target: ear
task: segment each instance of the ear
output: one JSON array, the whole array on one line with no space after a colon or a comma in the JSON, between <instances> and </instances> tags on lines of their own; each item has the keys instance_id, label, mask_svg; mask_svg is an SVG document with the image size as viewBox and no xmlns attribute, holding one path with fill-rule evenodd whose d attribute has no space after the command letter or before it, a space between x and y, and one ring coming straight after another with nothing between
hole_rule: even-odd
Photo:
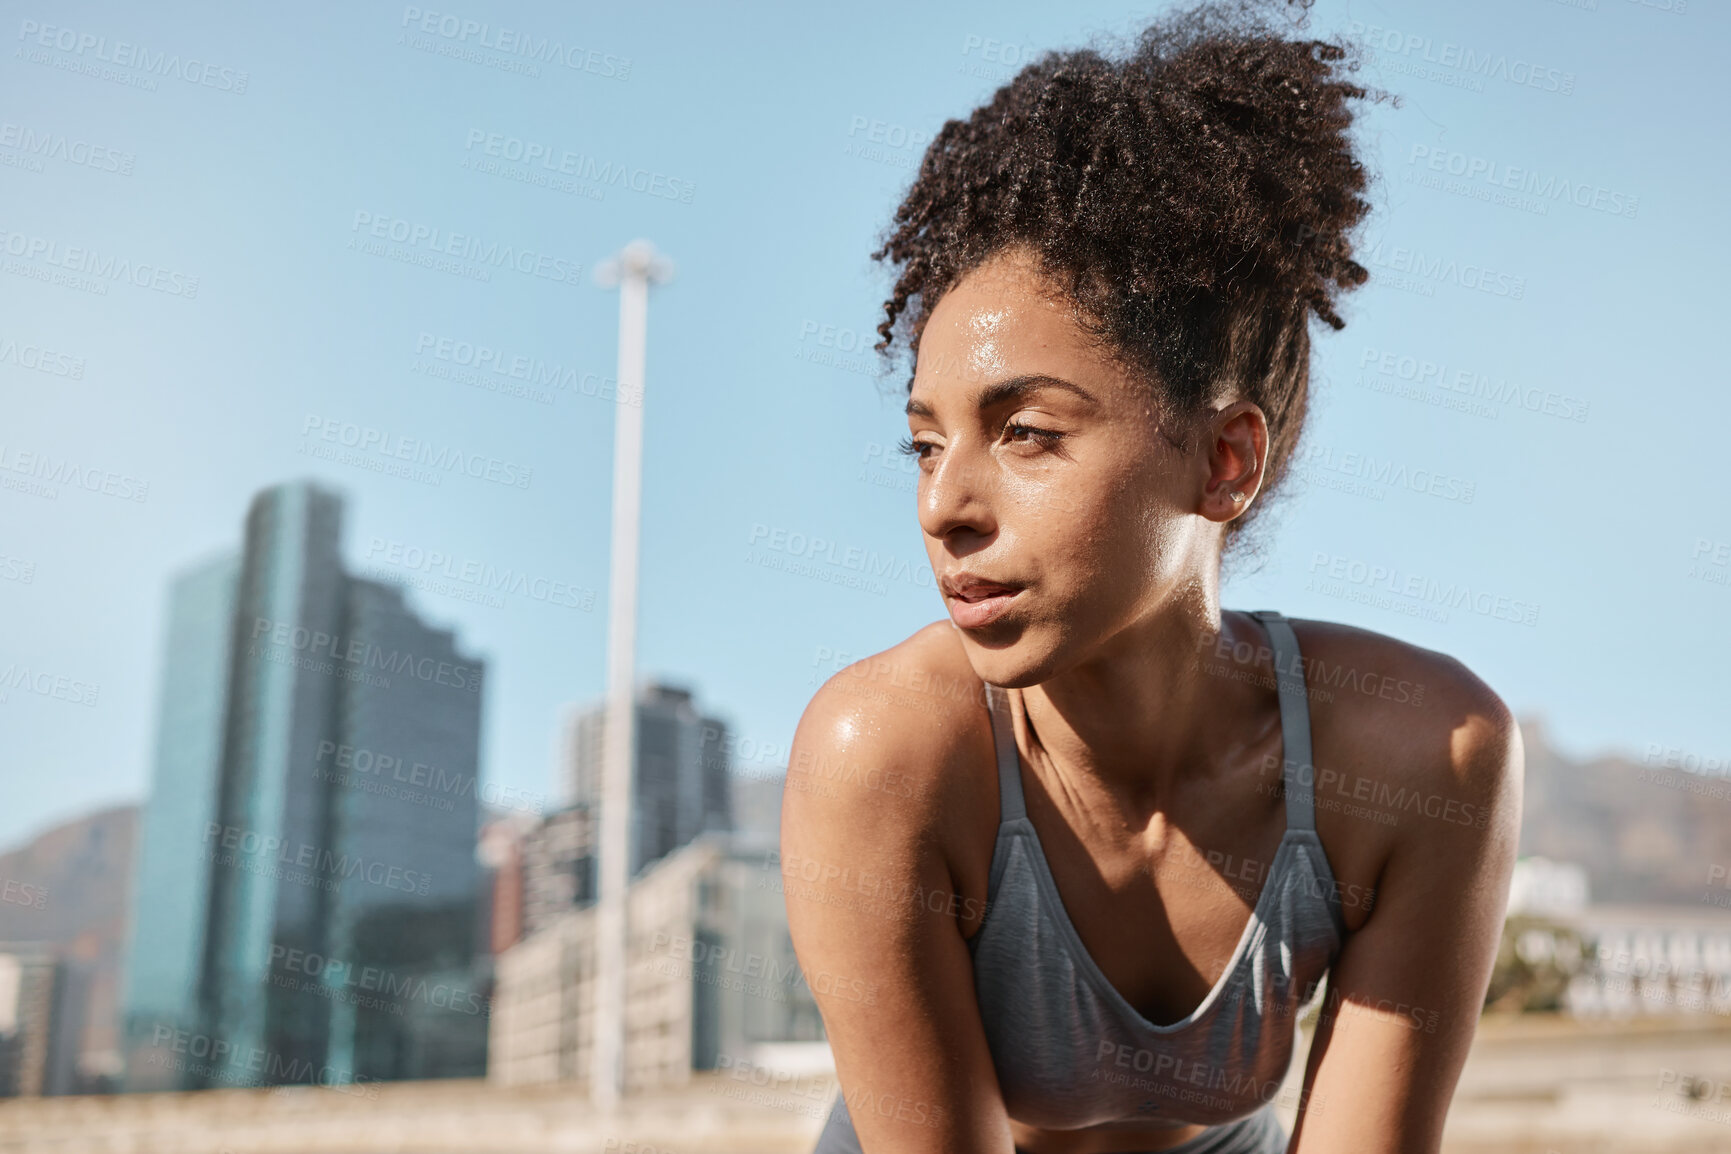
<instances>
[{"instance_id":1,"label":"ear","mask_svg":"<svg viewBox=\"0 0 1731 1154\"><path fill-rule=\"evenodd\" d=\"M1266 419L1259 407L1248 401L1239 401L1227 406L1214 414L1204 426L1206 474L1198 512L1212 520L1223 523L1236 519L1251 506L1260 487L1267 452L1268 438Z\"/></svg>"}]
</instances>

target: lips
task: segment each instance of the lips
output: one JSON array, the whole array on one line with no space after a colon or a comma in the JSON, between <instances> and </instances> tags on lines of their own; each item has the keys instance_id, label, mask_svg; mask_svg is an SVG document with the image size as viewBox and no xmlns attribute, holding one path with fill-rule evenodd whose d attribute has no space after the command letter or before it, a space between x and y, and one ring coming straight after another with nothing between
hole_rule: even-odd
<instances>
[{"instance_id":1,"label":"lips","mask_svg":"<svg viewBox=\"0 0 1731 1154\"><path fill-rule=\"evenodd\" d=\"M952 620L961 628L977 628L993 622L1003 615L1024 587L991 581L969 574L959 574L942 580L941 585Z\"/></svg>"}]
</instances>

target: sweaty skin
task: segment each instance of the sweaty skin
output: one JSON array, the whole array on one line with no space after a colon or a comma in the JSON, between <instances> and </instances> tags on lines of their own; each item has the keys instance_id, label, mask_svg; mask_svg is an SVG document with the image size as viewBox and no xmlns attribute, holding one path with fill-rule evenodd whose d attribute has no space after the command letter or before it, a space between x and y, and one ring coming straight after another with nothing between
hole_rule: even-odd
<instances>
[{"instance_id":1,"label":"sweaty skin","mask_svg":"<svg viewBox=\"0 0 1731 1154\"><path fill-rule=\"evenodd\" d=\"M946 291L923 330L908 410L910 445L920 464L916 514L946 606L964 576L1014 590L995 618L968 629L945 619L831 679L809 705L794 739L782 825L784 861L832 863L829 873L956 899L863 912L854 897L787 876L789 926L803 967L868 983L880 991L872 1008L818 995L844 1091L907 1108L850 1110L865 1150L1080 1154L1166 1149L1202 1132L1123 1125L1041 1131L1006 1117L978 1019L966 942L981 927L998 809L991 726L978 692L982 680L1008 688L1028 808L1071 921L1100 970L1141 1014L1160 1025L1188 1016L1217 982L1248 921L1285 828L1278 699L1266 634L1254 619L1219 608L1219 561L1225 524L1257 500L1269 445L1265 416L1254 403L1222 395L1194 428L1163 426L1146 386L1093 339L1025 252L1008 249ZM1349 942L1335 968L1348 997L1475 1016L1494 955L1518 823L1519 735L1497 696L1454 659L1354 627L1295 619L1308 677L1371 673L1409 687L1400 703L1387 693L1314 693L1310 706L1314 764L1367 793L1383 786L1421 787L1497 816L1477 829L1405 816L1393 825L1353 816L1318 784L1317 829L1342 892ZM1471 1019L1416 1045L1404 1016L1369 1007L1319 1024L1305 1079L1329 1090L1302 1116L1292 1149L1431 1149L1471 1038ZM895 769L909 785L905 797L848 787L793 789L802 767L841 760ZM901 686L968 685L972 694L882 691L879 671ZM1447 950L1459 958L1421 982L1419 961ZM1376 1103L1354 1102L1358 1087L1393 1077ZM1382 918L1381 938L1366 928L1395 891L1407 897ZM1444 944L1412 929L1428 923Z\"/></svg>"},{"instance_id":2,"label":"sweaty skin","mask_svg":"<svg viewBox=\"0 0 1731 1154\"><path fill-rule=\"evenodd\" d=\"M1184 458L1158 430L1153 405L1138 382L1078 328L1063 297L1043 289L1031 260L1014 250L967 278L940 301L921 336L921 365L911 391L910 437L921 467L917 510L934 574L966 571L1025 587L1008 613L978 630L954 632L973 669L986 681L1017 689L1019 727L1039 733L1037 756L1075 811L1077 839L1143 861L1190 845L1164 828L1178 771L1210 761L1210 751L1188 745L1233 721L1214 717L1220 686L1157 658L1164 651L1193 659L1199 648L1174 629L1219 618L1216 566L1223 521L1247 506L1259 483L1267 429L1255 406L1240 406L1223 422L1221 458ZM1213 984L1193 970L1188 981L1113 982L1161 1022L1181 1019ZM980 411L973 404L981 383L1042 374L1069 382L1087 394L1047 385ZM1165 1148L1202 1131L1140 1129L1116 1135L1143 1148ZM1017 1145L1036 1150L1078 1150L1074 1135L1045 1135L1013 1125ZM1249 913L1247 909L1212 954L1222 968ZM1148 815L1141 837L1126 838L1126 807ZM1185 516L1201 494L1207 512ZM1111 872L1130 875L1136 866L1121 861ZM1065 857L1074 865L1079 845L1067 844ZM1237 504L1225 495L1235 488L1247 497ZM1173 725L1173 717L1193 718L1197 725ZM967 374L940 371L961 364ZM927 358L941 369L924 373Z\"/></svg>"}]
</instances>

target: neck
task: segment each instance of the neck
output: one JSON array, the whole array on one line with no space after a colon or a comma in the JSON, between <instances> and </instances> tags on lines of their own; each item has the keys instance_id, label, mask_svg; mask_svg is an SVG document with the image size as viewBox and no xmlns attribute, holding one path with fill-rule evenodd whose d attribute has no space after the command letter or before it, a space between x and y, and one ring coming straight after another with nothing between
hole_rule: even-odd
<instances>
[{"instance_id":1,"label":"neck","mask_svg":"<svg viewBox=\"0 0 1731 1154\"><path fill-rule=\"evenodd\" d=\"M1278 704L1274 692L1250 678L1268 662L1242 662L1216 656L1248 643L1254 653L1269 646L1265 630L1247 615L1223 613L1213 596L1190 603L1176 602L1124 629L1083 662L1019 693L1028 722L1031 752L1037 748L1062 780L1080 786L1090 778L1138 814L1164 810L1182 788L1203 780L1264 736L1261 726L1246 726L1246 719L1265 714L1278 726Z\"/></svg>"}]
</instances>

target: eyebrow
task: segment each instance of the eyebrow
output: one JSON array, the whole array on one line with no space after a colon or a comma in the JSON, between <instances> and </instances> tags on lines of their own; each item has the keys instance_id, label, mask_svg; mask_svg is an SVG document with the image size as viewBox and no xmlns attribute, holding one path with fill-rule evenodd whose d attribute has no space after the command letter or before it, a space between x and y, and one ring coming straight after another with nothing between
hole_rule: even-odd
<instances>
[{"instance_id":1,"label":"eyebrow","mask_svg":"<svg viewBox=\"0 0 1731 1154\"><path fill-rule=\"evenodd\" d=\"M1097 400L1091 393L1071 381L1045 374L1035 373L1021 375L993 383L981 391L977 404L979 410L984 411L1007 401L1018 400L1042 388L1053 387L1069 391L1091 403ZM932 418L936 416L928 404L910 397L905 407L905 415Z\"/></svg>"}]
</instances>

